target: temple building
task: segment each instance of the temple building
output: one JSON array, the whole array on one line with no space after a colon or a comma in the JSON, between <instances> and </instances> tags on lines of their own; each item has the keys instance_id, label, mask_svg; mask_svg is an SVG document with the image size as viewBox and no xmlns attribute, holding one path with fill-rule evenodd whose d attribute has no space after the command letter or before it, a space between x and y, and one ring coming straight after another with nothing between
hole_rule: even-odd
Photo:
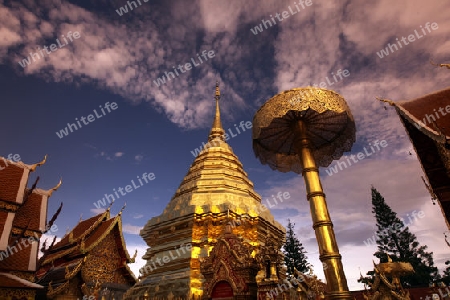
<instances>
[{"instance_id":1,"label":"temple building","mask_svg":"<svg viewBox=\"0 0 450 300\"><path fill-rule=\"evenodd\" d=\"M122 210L114 217L110 217L110 207L105 212L80 222L57 243L44 250L44 254L40 261L40 267L36 273L37 283L45 287L42 291L38 292L36 299L55 299L74 300L93 295L96 299L122 299L124 292L136 283L136 279L127 264L133 263L137 253L132 258L128 254L122 233Z\"/></svg>"},{"instance_id":2,"label":"temple building","mask_svg":"<svg viewBox=\"0 0 450 300\"><path fill-rule=\"evenodd\" d=\"M409 101L394 102L389 100L381 100L394 106L408 134L416 152L427 180L422 177L431 195L433 201L437 201L441 208L449 230L450 230L450 88L449 88Z\"/></svg>"},{"instance_id":3,"label":"temple building","mask_svg":"<svg viewBox=\"0 0 450 300\"><path fill-rule=\"evenodd\" d=\"M47 223L47 211L48 201L53 192L59 187L61 183L49 190L36 189L38 178L31 188L27 188L30 173L35 171L36 167L45 163L45 159L38 164L28 165L21 162L16 162L0 157L0 300L25 299L30 300L35 299L36 292L44 288L35 282L35 273L38 267L39 238L53 226L57 214Z\"/></svg>"},{"instance_id":4,"label":"temple building","mask_svg":"<svg viewBox=\"0 0 450 300\"><path fill-rule=\"evenodd\" d=\"M195 159L179 187L161 215L150 219L140 233L149 247L143 258L148 262L140 271L139 281L126 295L126 299L214 299L218 298L239 299L267 299L267 291L275 289L286 277L282 268L283 256L280 250L285 240L285 229L261 203L261 197L255 191L241 163L225 139L225 132L221 124L219 104L220 90L216 84L215 98L216 102L215 116L208 139L208 146L203 149ZM283 299L283 293L277 293L274 299Z\"/></svg>"}]
</instances>

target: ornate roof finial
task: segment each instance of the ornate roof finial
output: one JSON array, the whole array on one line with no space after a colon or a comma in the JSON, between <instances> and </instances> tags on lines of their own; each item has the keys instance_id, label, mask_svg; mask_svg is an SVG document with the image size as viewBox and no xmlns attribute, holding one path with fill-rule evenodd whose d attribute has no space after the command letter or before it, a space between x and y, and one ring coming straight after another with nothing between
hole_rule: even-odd
<instances>
[{"instance_id":1,"label":"ornate roof finial","mask_svg":"<svg viewBox=\"0 0 450 300\"><path fill-rule=\"evenodd\" d=\"M54 191L58 190L62 183L62 178L60 178L60 180L56 186L49 190L49 194L48 197L50 197Z\"/></svg>"},{"instance_id":2,"label":"ornate roof finial","mask_svg":"<svg viewBox=\"0 0 450 300\"><path fill-rule=\"evenodd\" d=\"M30 170L31 172L35 171L36 167L40 166L44 164L45 164L47 157L47 153L44 157L44 159L40 162L31 166Z\"/></svg>"},{"instance_id":3,"label":"ornate roof finial","mask_svg":"<svg viewBox=\"0 0 450 300\"><path fill-rule=\"evenodd\" d=\"M106 210L106 211L110 211L111 208L114 203L114 199L110 204Z\"/></svg>"},{"instance_id":4,"label":"ornate roof finial","mask_svg":"<svg viewBox=\"0 0 450 300\"><path fill-rule=\"evenodd\" d=\"M440 64L434 63L430 58L430 63L435 66L440 67L446 67L446 68L450 69L450 64Z\"/></svg>"},{"instance_id":5,"label":"ornate roof finial","mask_svg":"<svg viewBox=\"0 0 450 300\"><path fill-rule=\"evenodd\" d=\"M135 260L137 256L138 252L138 250L136 249L134 254L132 258L130 259L131 263L135 263Z\"/></svg>"},{"instance_id":6,"label":"ornate roof finial","mask_svg":"<svg viewBox=\"0 0 450 300\"><path fill-rule=\"evenodd\" d=\"M120 216L125 208L126 206L126 202L125 202L123 207L121 209L119 213L117 214Z\"/></svg>"},{"instance_id":7,"label":"ornate roof finial","mask_svg":"<svg viewBox=\"0 0 450 300\"><path fill-rule=\"evenodd\" d=\"M382 102L388 103L388 104L392 106L396 106L394 101L387 99L382 98L380 97L376 97L376 99Z\"/></svg>"},{"instance_id":8,"label":"ornate roof finial","mask_svg":"<svg viewBox=\"0 0 450 300\"><path fill-rule=\"evenodd\" d=\"M215 96L216 104L216 108L215 115L211 130L209 136L208 140L211 141L216 138L218 137L223 140L224 140L224 136L225 132L223 129L220 116L220 109L219 105L220 95L219 83L217 80L216 82Z\"/></svg>"},{"instance_id":9,"label":"ornate roof finial","mask_svg":"<svg viewBox=\"0 0 450 300\"><path fill-rule=\"evenodd\" d=\"M53 224L59 215L61 211L63 206L63 202L62 201L58 209L52 217L50 221L48 223L46 227L46 229L44 233L48 231L53 225Z\"/></svg>"}]
</instances>

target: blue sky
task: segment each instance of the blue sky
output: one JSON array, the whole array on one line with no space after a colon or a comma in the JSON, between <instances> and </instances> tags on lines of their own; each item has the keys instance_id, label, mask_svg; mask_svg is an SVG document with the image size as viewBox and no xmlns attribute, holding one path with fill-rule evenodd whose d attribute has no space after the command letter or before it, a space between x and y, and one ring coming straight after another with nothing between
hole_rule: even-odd
<instances>
[{"instance_id":1,"label":"blue sky","mask_svg":"<svg viewBox=\"0 0 450 300\"><path fill-rule=\"evenodd\" d=\"M363 243L374 234L375 220L371 212L370 185L374 185L400 217L421 209L425 216L411 223L410 228L434 255L435 264L441 268L449 257L443 234L446 228L439 207L433 206L421 179L421 167L396 113L389 106L387 111L374 97L381 96L397 101L411 99L448 87L450 72L432 66L428 61L449 62L450 23L446 1L379 1L375 4L347 1L343 4L331 4L326 1L314 1L294 15L289 12L295 1L238 1L220 2L208 0L171 1L148 1L120 16L116 11L126 5L126 1L86 1L44 0L10 1L0 0L0 46L1 132L0 155L19 154L23 162L31 164L39 161L48 153L48 161L31 176L40 176L39 186L44 189L52 188L62 176L64 185L50 198L49 215L64 201L64 208L57 222L60 237L77 223L82 213L83 220L98 212L93 203L146 173L154 173L156 178L117 200L111 211L116 214L126 201L123 217L125 237L130 254L137 248L142 256L146 246L138 234L140 228L152 217L160 214L178 187L194 158L191 152L206 141L213 118L215 81L220 81L222 94L222 122L225 130L242 121L249 122L260 105L279 91L328 81L327 87L340 93L348 102L357 125L357 140L350 154L357 154L375 140L386 140L387 146L374 154L331 176L320 170L350 289L362 288L356 282L360 268L363 274L371 269L375 247ZM279 192L290 192L291 198L272 209L275 218L284 225L289 217L295 222L297 235L304 245L319 277L323 278L302 178L298 175L278 173L260 164L253 154L250 131L245 131L228 141L264 200ZM107 103L117 102L117 108L62 138L55 134L77 118L86 117ZM382 58L377 53L402 37L421 32L427 22L439 24L437 28ZM179 65L185 65L193 60L199 64L159 86L152 82ZM68 42L37 58L24 68L18 63L40 49L63 40L62 34ZM254 35L256 25L288 10L288 17ZM196 54L213 50L215 55L200 64ZM339 69L348 71L350 76L333 81L333 76ZM79 37L67 40L68 31L79 33ZM144 264L139 259L132 269L136 271Z\"/></svg>"}]
</instances>

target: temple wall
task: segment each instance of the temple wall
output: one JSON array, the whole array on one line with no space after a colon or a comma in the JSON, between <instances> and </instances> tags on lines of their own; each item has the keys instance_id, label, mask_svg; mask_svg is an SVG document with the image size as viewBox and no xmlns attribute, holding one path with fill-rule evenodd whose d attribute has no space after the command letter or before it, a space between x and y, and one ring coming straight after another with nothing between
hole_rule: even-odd
<instances>
[{"instance_id":1,"label":"temple wall","mask_svg":"<svg viewBox=\"0 0 450 300\"><path fill-rule=\"evenodd\" d=\"M6 300L21 299L34 300L35 298L35 290L14 289L12 288L0 288L0 300Z\"/></svg>"},{"instance_id":2,"label":"temple wall","mask_svg":"<svg viewBox=\"0 0 450 300\"><path fill-rule=\"evenodd\" d=\"M269 234L282 245L284 237L284 230L280 229L264 219L258 217L246 218L230 210L225 212L216 210L216 213L208 213L194 214L173 219L169 222L163 222L161 226L157 224L147 229L147 243L150 247L143 258L147 260L146 265L139 271L142 279L129 294L142 298L146 290L150 297L168 299L172 297L180 297L184 299L202 296L204 279L200 272L200 265L199 258L207 256L213 248L227 224L231 225L232 232L254 247L253 258Z\"/></svg>"},{"instance_id":3,"label":"temple wall","mask_svg":"<svg viewBox=\"0 0 450 300\"><path fill-rule=\"evenodd\" d=\"M95 282L98 280L101 283L112 283L129 284L123 275L117 270L119 267L122 259L118 251L114 235L114 231L112 229L104 239L89 252L88 258L84 264L81 271L82 277L86 283Z\"/></svg>"}]
</instances>

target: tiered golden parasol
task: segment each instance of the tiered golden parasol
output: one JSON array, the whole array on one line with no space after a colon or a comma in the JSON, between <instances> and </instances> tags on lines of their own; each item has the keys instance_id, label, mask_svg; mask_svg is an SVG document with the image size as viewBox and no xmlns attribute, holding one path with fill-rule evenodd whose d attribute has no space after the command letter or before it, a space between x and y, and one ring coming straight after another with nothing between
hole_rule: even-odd
<instances>
[{"instance_id":1,"label":"tiered golden parasol","mask_svg":"<svg viewBox=\"0 0 450 300\"><path fill-rule=\"evenodd\" d=\"M324 264L324 271L328 288L327 299L353 299L349 291L331 221L319 176L318 166L327 167L332 161L340 158L344 152L350 151L355 139L355 124L349 108L344 99L338 94L329 90L311 87L297 88L282 92L268 100L256 113L253 120L253 147L255 154L263 164L268 164L272 169L284 172L292 171L303 175L305 182L315 232L319 247L320 259Z\"/></svg>"}]
</instances>

